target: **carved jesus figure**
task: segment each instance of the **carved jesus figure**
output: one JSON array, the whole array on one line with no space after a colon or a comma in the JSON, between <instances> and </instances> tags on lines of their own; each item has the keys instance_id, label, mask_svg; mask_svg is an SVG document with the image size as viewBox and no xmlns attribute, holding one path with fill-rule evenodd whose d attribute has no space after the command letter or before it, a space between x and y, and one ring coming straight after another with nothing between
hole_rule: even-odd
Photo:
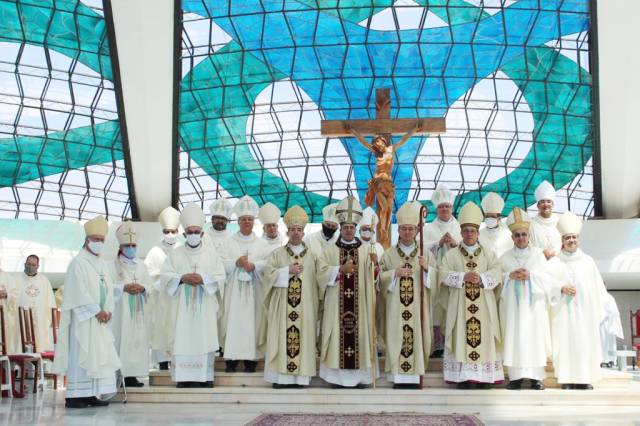
<instances>
[{"instance_id":1,"label":"carved jesus figure","mask_svg":"<svg viewBox=\"0 0 640 426\"><path fill-rule=\"evenodd\" d=\"M395 185L393 184L392 173L394 157L396 150L406 143L420 127L421 122L417 122L413 129L407 133L395 144L391 143L391 135L376 135L370 143L357 131L349 125L345 124L347 129L359 142L363 146L368 150L373 153L376 158L376 169L373 178L369 180L369 187L365 196L365 205L372 206L377 200L377 214L379 218L378 231L378 240L383 247L388 248L390 245L390 237L391 215L395 193Z\"/></svg>"}]
</instances>

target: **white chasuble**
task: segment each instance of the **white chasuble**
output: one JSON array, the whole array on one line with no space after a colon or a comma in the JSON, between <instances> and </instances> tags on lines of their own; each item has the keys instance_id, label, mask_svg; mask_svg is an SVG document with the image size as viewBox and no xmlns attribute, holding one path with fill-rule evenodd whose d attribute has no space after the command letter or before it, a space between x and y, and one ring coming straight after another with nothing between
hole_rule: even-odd
<instances>
[{"instance_id":1,"label":"white chasuble","mask_svg":"<svg viewBox=\"0 0 640 426\"><path fill-rule=\"evenodd\" d=\"M269 245L271 252L283 246L284 242L281 234L277 233L279 234L274 238L270 238L263 234L262 239Z\"/></svg>"},{"instance_id":2,"label":"white chasuble","mask_svg":"<svg viewBox=\"0 0 640 426\"><path fill-rule=\"evenodd\" d=\"M265 366L264 377L267 382L285 385L289 384L308 385L311 377L316 376L316 327L319 303L318 293L320 286L319 280L327 280L327 268L323 266L304 243L296 246L289 244L272 252L266 260L264 271L264 291L267 314L266 329L260 336L261 345L265 345ZM295 275L289 273L290 265L298 264L303 266L302 273Z\"/></svg>"},{"instance_id":3,"label":"white chasuble","mask_svg":"<svg viewBox=\"0 0 640 426\"><path fill-rule=\"evenodd\" d=\"M144 262L151 280L152 285L147 294L150 315L149 340L152 351L152 361L156 363L169 361L171 358L171 349L168 345L168 310L170 298L164 286L167 283L161 279L161 273L165 260L172 251L180 245L176 244L168 244L164 242L152 248L148 253Z\"/></svg>"},{"instance_id":4,"label":"white chasuble","mask_svg":"<svg viewBox=\"0 0 640 426\"><path fill-rule=\"evenodd\" d=\"M114 338L109 323L100 323L95 315L102 311L114 313L113 296L113 287L107 263L83 248L69 265L65 279L65 291L61 311L60 332L55 354L53 370L58 374L67 375L67 383L66 398L99 396L116 392L116 372L121 365L114 343Z\"/></svg>"},{"instance_id":5,"label":"white chasuble","mask_svg":"<svg viewBox=\"0 0 640 426\"><path fill-rule=\"evenodd\" d=\"M52 308L56 308L56 303L52 287L49 281L45 275L39 273L34 276L29 276L24 273L16 274L16 284L20 290L19 305L24 308L31 308L33 313L34 328L36 340L36 344L38 352L53 351L54 347L52 339L51 325L52 319Z\"/></svg>"},{"instance_id":6,"label":"white chasuble","mask_svg":"<svg viewBox=\"0 0 640 426\"><path fill-rule=\"evenodd\" d=\"M172 364L171 373L173 382L193 381L198 382L213 381L215 352L219 350L219 344L217 323L221 307L219 288L223 284L225 276L223 263L220 258L202 243L194 249L185 244L172 251L165 262L162 277L167 293L170 297L168 317L168 343L172 356L171 360ZM182 275L194 273L201 275L203 283L199 285L192 285L181 282Z\"/></svg>"},{"instance_id":7,"label":"white chasuble","mask_svg":"<svg viewBox=\"0 0 640 426\"><path fill-rule=\"evenodd\" d=\"M223 259L227 258L226 257L226 242L233 234L227 229L220 231L210 228L205 232L203 239L203 243L211 249L215 253Z\"/></svg>"},{"instance_id":8,"label":"white chasuble","mask_svg":"<svg viewBox=\"0 0 640 426\"><path fill-rule=\"evenodd\" d=\"M558 258L564 265L565 277L558 287L569 284L575 286L576 290L575 297L559 293L559 301L552 307L552 325L553 362L558 383L581 384L591 384L600 380L601 374L602 351L600 337L600 325L606 316L605 307L606 289L596 265L592 258L579 249L574 253L560 252Z\"/></svg>"},{"instance_id":9,"label":"white chasuble","mask_svg":"<svg viewBox=\"0 0 640 426\"><path fill-rule=\"evenodd\" d=\"M322 230L304 236L304 241L307 246L318 258L324 256L324 252L326 248L335 244L338 239L339 235L339 229L334 233L331 238L327 239L323 234Z\"/></svg>"},{"instance_id":10,"label":"white chasuble","mask_svg":"<svg viewBox=\"0 0 640 426\"><path fill-rule=\"evenodd\" d=\"M459 222L452 216L449 221L445 222L437 218L433 221L424 225L424 234L423 236L425 248L429 250L433 255L439 267L445 255L451 248L447 245L438 246L440 239L448 232L458 245L461 240L461 235ZM448 301L448 288L439 282L431 289L432 317L434 326L444 326Z\"/></svg>"},{"instance_id":11,"label":"white chasuble","mask_svg":"<svg viewBox=\"0 0 640 426\"><path fill-rule=\"evenodd\" d=\"M364 244L357 238L350 242L346 242L340 239L335 245L326 247L323 259L331 269L331 275L324 293L324 306L321 330L320 359L319 376L329 383L350 387L360 384L372 384L372 366L377 364L377 354L372 345L373 325L375 321L373 309L375 305L375 284L377 274L368 254L375 252L375 246ZM355 272L350 274L339 273L339 266L345 263L350 258L356 266Z\"/></svg>"},{"instance_id":12,"label":"white chasuble","mask_svg":"<svg viewBox=\"0 0 640 426\"><path fill-rule=\"evenodd\" d=\"M421 269L418 258L418 248L415 243L408 247L400 243L389 248L382 257L380 266L381 270L381 294L385 301L386 349L385 371L387 375L387 380L397 384L406 383L419 383L421 375L425 374L428 365L432 339L431 308L429 302L430 288L435 285L437 278L437 265L431 252L425 252L428 266L422 277L424 287L421 291ZM397 267L407 267L412 269L412 276L398 278L395 273Z\"/></svg>"},{"instance_id":13,"label":"white chasuble","mask_svg":"<svg viewBox=\"0 0 640 426\"><path fill-rule=\"evenodd\" d=\"M496 228L489 228L483 224L480 229L479 243L486 249L494 252L495 255L499 258L507 251L513 248L513 241L511 236L512 234L504 223L503 219Z\"/></svg>"},{"instance_id":14,"label":"white chasuble","mask_svg":"<svg viewBox=\"0 0 640 426\"><path fill-rule=\"evenodd\" d=\"M503 369L498 350L501 339L500 327L494 290L501 282L500 264L496 256L477 244L471 248L462 244L455 249L449 251L443 260L439 278L440 282L449 287L449 296L445 333L445 347L443 368L445 381L454 382L472 381L483 383L498 383L504 380ZM481 278L481 284L474 284L463 281L466 272L477 272Z\"/></svg>"},{"instance_id":15,"label":"white chasuble","mask_svg":"<svg viewBox=\"0 0 640 426\"><path fill-rule=\"evenodd\" d=\"M258 349L258 333L266 319L263 304L262 273L265 257L272 251L264 239L258 237L253 233L247 236L238 232L228 239L226 246L225 266L227 274L224 293L224 311L220 328L223 351L225 360L257 360L263 358L264 354ZM249 272L235 265L237 258L247 254L249 261L255 265L255 269Z\"/></svg>"},{"instance_id":16,"label":"white chasuble","mask_svg":"<svg viewBox=\"0 0 640 426\"><path fill-rule=\"evenodd\" d=\"M22 352L22 348L20 334L18 312L18 303L20 296L20 290L15 281L12 275L0 270L0 290L4 290L7 294L6 298L0 300L0 304L3 308L5 325L5 332L7 347L6 346L7 354L16 354Z\"/></svg>"},{"instance_id":17,"label":"white chasuble","mask_svg":"<svg viewBox=\"0 0 640 426\"><path fill-rule=\"evenodd\" d=\"M519 249L515 247L504 254L500 260L504 275L502 289L499 300L499 308L503 345L503 364L508 367L509 380L518 380L524 378L542 380L546 377L545 370L547 360L552 354L549 314L549 304L552 303L553 275L549 273L548 263L541 249L534 247ZM508 277L514 270L525 268L531 276L528 280L514 280Z\"/></svg>"},{"instance_id":18,"label":"white chasuble","mask_svg":"<svg viewBox=\"0 0 640 426\"><path fill-rule=\"evenodd\" d=\"M561 236L557 228L558 217L556 214L552 214L550 218L544 218L538 215L532 219L529 230L530 240L530 244L543 250L553 250L557 255L560 251L562 245Z\"/></svg>"},{"instance_id":19,"label":"white chasuble","mask_svg":"<svg viewBox=\"0 0 640 426\"><path fill-rule=\"evenodd\" d=\"M112 279L115 284L115 292L116 306L111 323L114 334L116 346L122 365L121 370L123 377L147 377L149 368L149 340L148 333L151 320L151 313L148 295L152 286L145 264L137 259L129 260L121 255L113 261L112 269ZM130 294L124 291L125 284L138 284L145 287L145 291L137 294Z\"/></svg>"}]
</instances>

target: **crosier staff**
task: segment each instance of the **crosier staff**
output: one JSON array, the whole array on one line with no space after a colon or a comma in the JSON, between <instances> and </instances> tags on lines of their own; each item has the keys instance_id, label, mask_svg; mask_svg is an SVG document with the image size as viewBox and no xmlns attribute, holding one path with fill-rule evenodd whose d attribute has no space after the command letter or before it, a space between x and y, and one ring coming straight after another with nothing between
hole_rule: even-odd
<instances>
[{"instance_id":1,"label":"crosier staff","mask_svg":"<svg viewBox=\"0 0 640 426\"><path fill-rule=\"evenodd\" d=\"M424 336L424 275L425 271L423 266L420 264L420 320L421 336ZM426 217L428 212L428 208L423 204L420 209L419 222L419 227L420 243L419 252L421 257L425 256L424 255L424 221ZM423 388L424 375L422 373L420 376L420 388ZM425 365L425 374L427 370L428 366L429 365ZM423 345L424 348L424 342Z\"/></svg>"},{"instance_id":2,"label":"crosier staff","mask_svg":"<svg viewBox=\"0 0 640 426\"><path fill-rule=\"evenodd\" d=\"M371 330L371 357L372 369L371 367L372 375L372 385L373 389L376 389L377 365L376 358L377 360L377 351L376 344L377 340L376 317L376 291L375 287L376 269L376 263L373 259L372 254L376 254L375 245L375 239L371 238L369 246L369 252L370 272L372 275L372 282L374 283L374 287L372 290L372 305Z\"/></svg>"}]
</instances>

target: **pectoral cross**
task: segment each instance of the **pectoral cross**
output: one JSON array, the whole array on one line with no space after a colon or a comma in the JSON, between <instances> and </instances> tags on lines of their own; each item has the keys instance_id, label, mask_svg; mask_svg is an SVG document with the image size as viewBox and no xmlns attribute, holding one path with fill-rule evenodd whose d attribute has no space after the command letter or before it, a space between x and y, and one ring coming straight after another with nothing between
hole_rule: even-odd
<instances>
[{"instance_id":1,"label":"pectoral cross","mask_svg":"<svg viewBox=\"0 0 640 426\"><path fill-rule=\"evenodd\" d=\"M191 273L196 274L197 272L198 267L197 263L195 264L194 264L192 268L193 268L193 272Z\"/></svg>"},{"instance_id":2,"label":"pectoral cross","mask_svg":"<svg viewBox=\"0 0 640 426\"><path fill-rule=\"evenodd\" d=\"M346 260L345 263L345 264L348 263L353 262L353 257L352 259L351 255L348 255ZM347 273L346 275L347 279L350 279L351 277L351 273Z\"/></svg>"}]
</instances>

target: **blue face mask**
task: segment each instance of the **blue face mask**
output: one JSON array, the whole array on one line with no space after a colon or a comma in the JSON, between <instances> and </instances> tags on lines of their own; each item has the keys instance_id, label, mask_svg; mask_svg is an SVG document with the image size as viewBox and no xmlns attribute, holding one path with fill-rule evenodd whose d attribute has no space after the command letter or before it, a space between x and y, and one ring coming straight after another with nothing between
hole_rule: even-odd
<instances>
[{"instance_id":1,"label":"blue face mask","mask_svg":"<svg viewBox=\"0 0 640 426\"><path fill-rule=\"evenodd\" d=\"M136 247L130 246L126 246L121 248L121 251L124 256L129 259L134 259L136 256Z\"/></svg>"}]
</instances>

